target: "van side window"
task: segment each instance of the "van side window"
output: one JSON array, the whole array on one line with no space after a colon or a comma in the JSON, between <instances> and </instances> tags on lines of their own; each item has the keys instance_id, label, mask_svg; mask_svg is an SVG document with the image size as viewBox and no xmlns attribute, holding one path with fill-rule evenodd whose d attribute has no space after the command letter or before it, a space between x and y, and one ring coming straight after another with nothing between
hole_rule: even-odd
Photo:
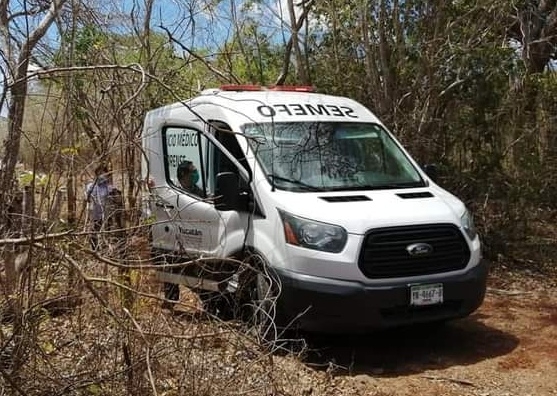
<instances>
[{"instance_id":1,"label":"van side window","mask_svg":"<svg viewBox=\"0 0 557 396\"><path fill-rule=\"evenodd\" d=\"M245 155L238 142L237 137L232 131L230 127L225 123L218 121L211 121L211 128L216 138L242 165L251 175L251 170L245 157ZM237 172L236 166L224 155L220 155L215 158L215 167L219 173L228 171Z\"/></svg>"},{"instance_id":2,"label":"van side window","mask_svg":"<svg viewBox=\"0 0 557 396\"><path fill-rule=\"evenodd\" d=\"M207 144L207 139L197 130L184 127L166 127L162 132L166 178L171 185L190 194L201 197L206 197L206 183L204 160L206 156Z\"/></svg>"}]
</instances>

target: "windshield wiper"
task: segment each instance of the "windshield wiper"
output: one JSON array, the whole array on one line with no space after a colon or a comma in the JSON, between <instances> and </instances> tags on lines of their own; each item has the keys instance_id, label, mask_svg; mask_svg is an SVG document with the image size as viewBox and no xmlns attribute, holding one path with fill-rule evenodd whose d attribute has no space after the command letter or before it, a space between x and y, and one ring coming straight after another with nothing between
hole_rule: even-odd
<instances>
[{"instance_id":1,"label":"windshield wiper","mask_svg":"<svg viewBox=\"0 0 557 396\"><path fill-rule=\"evenodd\" d=\"M268 174L267 176L273 179L273 183L276 181L280 181L290 183L307 190L312 191L324 191L323 189L318 187L307 184L302 182L298 180L292 179L287 178L273 174Z\"/></svg>"},{"instance_id":2,"label":"windshield wiper","mask_svg":"<svg viewBox=\"0 0 557 396\"><path fill-rule=\"evenodd\" d=\"M408 188L425 187L426 185L421 179L420 181L404 182L396 182L380 184L372 186L373 189L383 189L381 188L389 189L404 188Z\"/></svg>"},{"instance_id":3,"label":"windshield wiper","mask_svg":"<svg viewBox=\"0 0 557 396\"><path fill-rule=\"evenodd\" d=\"M328 191L352 191L375 190L389 189L408 188L424 187L427 185L422 181L418 181L416 182L401 182L397 183L395 182L391 183L375 184L367 184L348 186L332 186L326 190Z\"/></svg>"}]
</instances>

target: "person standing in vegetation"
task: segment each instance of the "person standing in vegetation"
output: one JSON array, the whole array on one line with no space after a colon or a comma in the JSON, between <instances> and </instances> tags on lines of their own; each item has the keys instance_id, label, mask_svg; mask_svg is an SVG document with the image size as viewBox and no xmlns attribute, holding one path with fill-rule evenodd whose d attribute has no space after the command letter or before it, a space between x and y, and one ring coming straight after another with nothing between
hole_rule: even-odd
<instances>
[{"instance_id":1,"label":"person standing in vegetation","mask_svg":"<svg viewBox=\"0 0 557 396\"><path fill-rule=\"evenodd\" d=\"M109 218L107 207L110 202L111 197L120 192L113 186L110 174L107 165L99 165L95 170L95 177L94 181L87 184L85 191L86 199L88 206L91 225L91 236L90 240L92 250L97 250L99 246L99 233Z\"/></svg>"}]
</instances>

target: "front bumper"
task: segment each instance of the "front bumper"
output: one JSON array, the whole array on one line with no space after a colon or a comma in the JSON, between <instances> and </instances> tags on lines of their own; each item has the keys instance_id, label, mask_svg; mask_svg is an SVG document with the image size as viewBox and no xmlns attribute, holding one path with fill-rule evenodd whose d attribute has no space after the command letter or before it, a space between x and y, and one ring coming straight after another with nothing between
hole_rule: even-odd
<instances>
[{"instance_id":1,"label":"front bumper","mask_svg":"<svg viewBox=\"0 0 557 396\"><path fill-rule=\"evenodd\" d=\"M339 332L358 333L377 329L448 320L467 316L476 310L484 300L488 270L488 263L482 259L479 264L465 273L438 278L430 283L443 283L443 304L415 307L410 305L410 282L386 283L379 285L366 285L359 283L305 275L283 270L275 270L282 283L282 290L278 305L277 318L279 324L288 324L303 330L329 333Z\"/></svg>"}]
</instances>

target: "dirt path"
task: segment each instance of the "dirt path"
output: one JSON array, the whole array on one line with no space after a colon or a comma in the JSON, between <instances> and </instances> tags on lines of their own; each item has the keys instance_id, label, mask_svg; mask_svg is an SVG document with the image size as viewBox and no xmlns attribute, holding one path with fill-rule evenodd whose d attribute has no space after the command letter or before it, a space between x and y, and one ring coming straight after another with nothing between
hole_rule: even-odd
<instances>
[{"instance_id":1,"label":"dirt path","mask_svg":"<svg viewBox=\"0 0 557 396\"><path fill-rule=\"evenodd\" d=\"M554 280L514 280L511 275L503 281L493 278L484 304L475 314L468 318L450 323L440 327L398 330L366 337L352 337L332 340L326 338L313 340L311 346L316 349L305 358L306 367L325 372L333 377L334 389L329 389L331 394L346 395L406 395L419 396L423 395L532 396L557 395L557 287Z\"/></svg>"}]
</instances>

